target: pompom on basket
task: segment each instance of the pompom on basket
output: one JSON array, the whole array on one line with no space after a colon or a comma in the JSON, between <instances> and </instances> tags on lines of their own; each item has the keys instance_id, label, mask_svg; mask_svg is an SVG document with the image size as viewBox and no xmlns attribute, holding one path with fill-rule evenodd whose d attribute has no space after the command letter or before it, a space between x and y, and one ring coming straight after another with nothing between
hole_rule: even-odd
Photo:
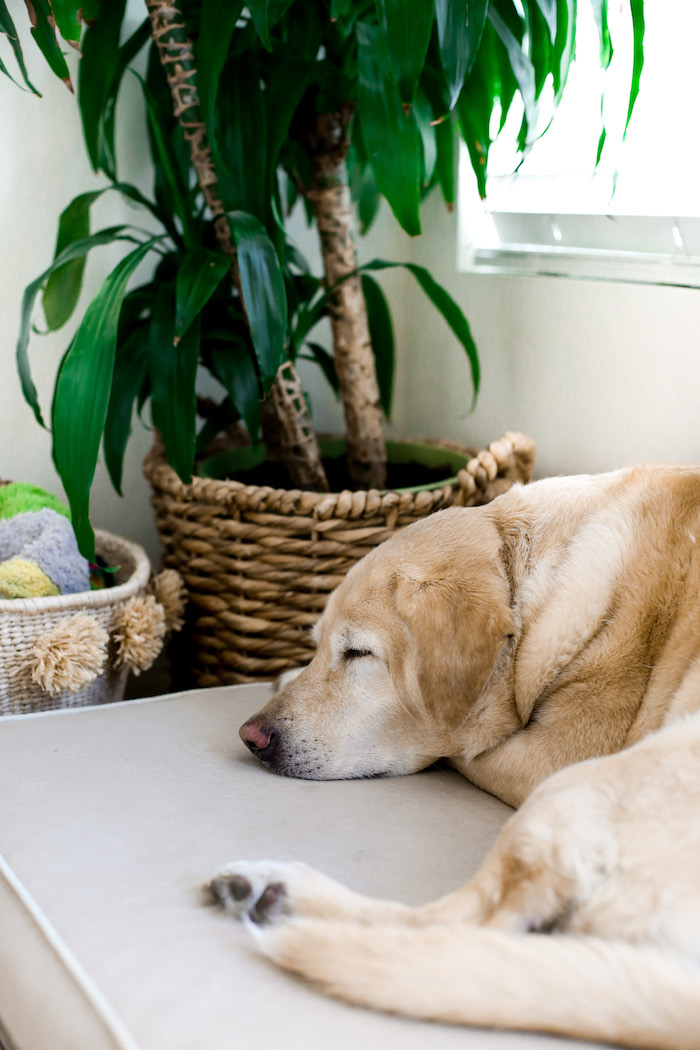
<instances>
[{"instance_id":1,"label":"pompom on basket","mask_svg":"<svg viewBox=\"0 0 700 1050\"><path fill-rule=\"evenodd\" d=\"M173 660L177 674L184 683L201 687L266 680L312 659L314 649L309 629L321 615L329 595L354 564L397 530L446 507L483 505L516 484L531 480L535 454L534 441L522 434L509 432L480 452L447 442L433 443L457 457L454 476L435 485L409 490L368 490L325 493L283 489L196 477L185 485L169 465L162 442L158 439L145 459L144 472L149 481L165 566L177 570L184 581L188 604L184 631Z\"/></svg>"},{"instance_id":2,"label":"pompom on basket","mask_svg":"<svg viewBox=\"0 0 700 1050\"><path fill-rule=\"evenodd\" d=\"M20 714L122 700L128 675L148 669L161 650L167 633L181 626L182 582L172 570L152 578L149 559L141 547L104 531L96 531L97 551L107 565L117 567L115 585L104 589L33 599L0 600L0 715Z\"/></svg>"}]
</instances>

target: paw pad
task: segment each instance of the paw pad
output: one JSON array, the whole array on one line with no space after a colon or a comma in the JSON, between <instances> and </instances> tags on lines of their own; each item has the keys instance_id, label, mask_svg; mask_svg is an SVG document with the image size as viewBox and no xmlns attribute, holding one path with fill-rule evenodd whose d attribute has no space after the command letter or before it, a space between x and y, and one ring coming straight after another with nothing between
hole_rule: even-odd
<instances>
[{"instance_id":1,"label":"paw pad","mask_svg":"<svg viewBox=\"0 0 700 1050\"><path fill-rule=\"evenodd\" d=\"M281 876L282 865L263 864L258 865L241 862L224 869L206 887L211 898L228 913L238 918L247 918L259 925L267 924L281 917L286 911L288 891L286 883Z\"/></svg>"},{"instance_id":2,"label":"paw pad","mask_svg":"<svg viewBox=\"0 0 700 1050\"><path fill-rule=\"evenodd\" d=\"M270 922L272 918L282 911L286 892L282 883L268 885L253 906L249 909L248 914L251 920L259 925L263 925Z\"/></svg>"}]
</instances>

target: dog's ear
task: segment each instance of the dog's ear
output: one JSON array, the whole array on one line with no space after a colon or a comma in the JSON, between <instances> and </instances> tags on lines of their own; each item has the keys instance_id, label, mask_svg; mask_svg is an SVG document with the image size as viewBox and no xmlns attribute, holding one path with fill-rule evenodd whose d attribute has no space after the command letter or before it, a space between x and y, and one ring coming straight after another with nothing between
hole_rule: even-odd
<instances>
[{"instance_id":1,"label":"dog's ear","mask_svg":"<svg viewBox=\"0 0 700 1050\"><path fill-rule=\"evenodd\" d=\"M494 668L497 658L514 629L507 585L496 572L482 575L477 584L455 578L427 579L398 573L394 581L394 602L397 613L407 626L412 637L419 686L427 709L437 722L447 727L461 722L481 694Z\"/></svg>"}]
</instances>

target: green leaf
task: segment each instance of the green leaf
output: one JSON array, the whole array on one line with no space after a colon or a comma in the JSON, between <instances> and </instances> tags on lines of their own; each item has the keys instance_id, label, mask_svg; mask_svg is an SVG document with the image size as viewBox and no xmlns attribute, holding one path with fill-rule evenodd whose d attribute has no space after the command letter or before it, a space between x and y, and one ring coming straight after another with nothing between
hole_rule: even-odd
<instances>
[{"instance_id":1,"label":"green leaf","mask_svg":"<svg viewBox=\"0 0 700 1050\"><path fill-rule=\"evenodd\" d=\"M273 28L279 22L294 1L295 0L269 0L268 13L269 28Z\"/></svg>"},{"instance_id":2,"label":"green leaf","mask_svg":"<svg viewBox=\"0 0 700 1050\"><path fill-rule=\"evenodd\" d=\"M126 0L110 0L110 4L101 4L99 17L88 28L83 41L78 81L78 99L82 122L84 140L90 161L95 171L103 170L114 178L114 165L113 144L105 138L103 122L104 114L119 72L119 41Z\"/></svg>"},{"instance_id":3,"label":"green leaf","mask_svg":"<svg viewBox=\"0 0 700 1050\"><path fill-rule=\"evenodd\" d=\"M159 217L158 209L133 186L122 183L115 183L100 190L79 195L64 210L60 217L55 252L55 258L76 241L88 238L90 231L90 210L93 203L105 193L115 190L134 202L147 208L154 216ZM86 258L83 256L66 264L51 274L43 293L42 303L49 331L63 326L73 313L79 298Z\"/></svg>"},{"instance_id":4,"label":"green leaf","mask_svg":"<svg viewBox=\"0 0 700 1050\"><path fill-rule=\"evenodd\" d=\"M82 280L85 264L85 254L54 271L49 278L43 293L42 303L49 330L57 330L70 318L76 306L82 285ZM78 195L60 215L54 258L58 257L64 250L75 242L90 237L90 206L105 190L100 190Z\"/></svg>"},{"instance_id":5,"label":"green leaf","mask_svg":"<svg viewBox=\"0 0 700 1050\"><path fill-rule=\"evenodd\" d=\"M281 18L294 0L246 0L246 5L256 31L266 50L272 50L270 31Z\"/></svg>"},{"instance_id":6,"label":"green leaf","mask_svg":"<svg viewBox=\"0 0 700 1050\"><path fill-rule=\"evenodd\" d=\"M381 202L381 196L374 172L368 158L362 139L360 118L356 115L352 127L352 140L347 161L348 180L352 200L355 205L360 232L363 236L368 232L378 213Z\"/></svg>"},{"instance_id":7,"label":"green leaf","mask_svg":"<svg viewBox=\"0 0 700 1050\"><path fill-rule=\"evenodd\" d=\"M30 81L28 75L17 33L14 23L10 15L4 0L0 0L0 32L6 36L13 51L26 85L32 92L39 96L40 94ZM2 65L2 72L4 73L14 81L4 65Z\"/></svg>"},{"instance_id":8,"label":"green leaf","mask_svg":"<svg viewBox=\"0 0 700 1050\"><path fill-rule=\"evenodd\" d=\"M305 344L310 350L312 355L308 359L316 362L319 366L337 398L339 395L339 383L333 355L318 343L309 341Z\"/></svg>"},{"instance_id":9,"label":"green leaf","mask_svg":"<svg viewBox=\"0 0 700 1050\"><path fill-rule=\"evenodd\" d=\"M192 228L192 220L187 187L181 176L177 157L166 134L167 125L164 129L157 100L147 83L139 77L144 97L148 126L156 177L156 196L165 211L175 215L180 220L186 244L191 244L196 240Z\"/></svg>"},{"instance_id":10,"label":"green leaf","mask_svg":"<svg viewBox=\"0 0 700 1050\"><path fill-rule=\"evenodd\" d=\"M0 59L0 73L7 76L15 85L21 88L21 86L18 81L14 79L7 68L4 63Z\"/></svg>"},{"instance_id":11,"label":"green leaf","mask_svg":"<svg viewBox=\"0 0 700 1050\"><path fill-rule=\"evenodd\" d=\"M428 187L433 177L437 159L437 149L435 129L433 122L433 111L427 98L423 92L419 91L416 96L414 108L417 124L421 135L422 149L422 184Z\"/></svg>"},{"instance_id":12,"label":"green leaf","mask_svg":"<svg viewBox=\"0 0 700 1050\"><path fill-rule=\"evenodd\" d=\"M512 71L515 78L523 101L524 111L523 121L526 131L524 138L525 145L530 145L535 138L537 121L536 88L535 70L531 61L522 49L521 43L495 8L491 6L488 12L488 18L506 50Z\"/></svg>"},{"instance_id":13,"label":"green leaf","mask_svg":"<svg viewBox=\"0 0 700 1050\"><path fill-rule=\"evenodd\" d=\"M591 5L598 32L599 40L599 53L601 66L605 69L607 69L612 58L613 52L612 42L609 30L608 19L608 5L607 0L590 0Z\"/></svg>"},{"instance_id":14,"label":"green leaf","mask_svg":"<svg viewBox=\"0 0 700 1050\"><path fill-rule=\"evenodd\" d=\"M382 199L377 183L377 179L371 165L367 162L361 164L355 149L352 145L347 157L347 168L349 187L357 215L360 232L363 236L374 222L378 212Z\"/></svg>"},{"instance_id":15,"label":"green leaf","mask_svg":"<svg viewBox=\"0 0 700 1050\"><path fill-rule=\"evenodd\" d=\"M130 290L124 298L120 315L120 320L118 336L118 346L135 330L150 313L151 306L159 284L157 279L138 286Z\"/></svg>"},{"instance_id":16,"label":"green leaf","mask_svg":"<svg viewBox=\"0 0 700 1050\"><path fill-rule=\"evenodd\" d=\"M174 338L177 343L189 326L200 313L230 269L230 262L221 253L202 248L196 248L187 254L178 269L176 288L176 306Z\"/></svg>"},{"instance_id":17,"label":"green leaf","mask_svg":"<svg viewBox=\"0 0 700 1050\"><path fill-rule=\"evenodd\" d=\"M215 110L221 74L226 60L235 28L243 7L243 0L202 0L200 19L200 32L196 48L197 62L197 83L202 114L210 144L215 135Z\"/></svg>"},{"instance_id":18,"label":"green leaf","mask_svg":"<svg viewBox=\"0 0 700 1050\"><path fill-rule=\"evenodd\" d=\"M285 60L280 57L272 65L268 74L266 96L266 107L268 118L268 163L271 168L276 167L280 152L288 137L291 121L315 71L316 62L301 62L295 59Z\"/></svg>"},{"instance_id":19,"label":"green leaf","mask_svg":"<svg viewBox=\"0 0 700 1050\"><path fill-rule=\"evenodd\" d=\"M449 87L450 109L455 106L466 77L471 69L477 56L489 6L488 0L470 0L467 5L464 0L435 0L440 54Z\"/></svg>"},{"instance_id":20,"label":"green leaf","mask_svg":"<svg viewBox=\"0 0 700 1050\"><path fill-rule=\"evenodd\" d=\"M322 318L327 315L329 293L323 290L316 298L307 303L301 305L294 319L291 336L293 349L298 352L306 340L309 333Z\"/></svg>"},{"instance_id":21,"label":"green leaf","mask_svg":"<svg viewBox=\"0 0 700 1050\"><path fill-rule=\"evenodd\" d=\"M142 322L122 343L117 345L110 396L104 430L103 446L106 465L115 490L122 496L122 475L125 450L131 430L131 423L135 402L143 386L147 374L149 355L149 325Z\"/></svg>"},{"instance_id":22,"label":"green leaf","mask_svg":"<svg viewBox=\"0 0 700 1050\"><path fill-rule=\"evenodd\" d=\"M409 105L413 102L417 85L425 60L432 27L434 12L433 0L376 0L378 16L386 41L389 63L402 102Z\"/></svg>"},{"instance_id":23,"label":"green leaf","mask_svg":"<svg viewBox=\"0 0 700 1050\"><path fill-rule=\"evenodd\" d=\"M291 240L287 239L285 245L285 266L293 266L303 274L309 276L312 274L310 263L295 244Z\"/></svg>"},{"instance_id":24,"label":"green leaf","mask_svg":"<svg viewBox=\"0 0 700 1050\"><path fill-rule=\"evenodd\" d=\"M196 434L196 402L195 383L199 360L200 334L199 317L193 321L177 344L174 336L175 315L172 286L161 286L153 304L149 345L149 372L151 388L151 405L153 421L163 439L171 466L185 485L191 481L194 461Z\"/></svg>"},{"instance_id":25,"label":"green leaf","mask_svg":"<svg viewBox=\"0 0 700 1050\"><path fill-rule=\"evenodd\" d=\"M491 141L491 120L494 102L499 90L500 77L495 45L500 43L491 25L487 24L478 56L457 103L457 110L464 140L468 148L471 164L477 179L478 190L482 198L486 195L486 177L488 157Z\"/></svg>"},{"instance_id":26,"label":"green leaf","mask_svg":"<svg viewBox=\"0 0 700 1050\"><path fill-rule=\"evenodd\" d=\"M379 211L382 199L373 170L368 163L364 170L356 190L356 204L360 232L363 236L369 231Z\"/></svg>"},{"instance_id":27,"label":"green leaf","mask_svg":"<svg viewBox=\"0 0 700 1050\"><path fill-rule=\"evenodd\" d=\"M210 443L220 434L241 418L228 395L217 407L213 413L206 418L197 436L196 443L196 457L204 453Z\"/></svg>"},{"instance_id":28,"label":"green leaf","mask_svg":"<svg viewBox=\"0 0 700 1050\"><path fill-rule=\"evenodd\" d=\"M269 184L267 146L267 112L260 83L260 68L256 53L237 57L232 55L225 65L220 79L219 100L216 109L216 134L211 143L222 201L227 211L244 211L254 215L266 224L269 207L269 197L267 190Z\"/></svg>"},{"instance_id":29,"label":"green leaf","mask_svg":"<svg viewBox=\"0 0 700 1050\"><path fill-rule=\"evenodd\" d=\"M41 426L45 426L39 405L36 388L32 380L28 357L28 347L31 325L31 316L36 298L44 283L53 273L64 265L83 256L93 248L119 241L132 241L134 238L123 233L128 227L122 225L105 229L89 237L76 241L56 258L48 269L26 287L22 298L20 328L16 348L16 360L23 396L32 409L37 420Z\"/></svg>"},{"instance_id":30,"label":"green leaf","mask_svg":"<svg viewBox=\"0 0 700 1050\"><path fill-rule=\"evenodd\" d=\"M247 0L246 5L256 30L264 46L267 50L271 50L271 44L269 32L268 9L268 0Z\"/></svg>"},{"instance_id":31,"label":"green leaf","mask_svg":"<svg viewBox=\"0 0 700 1050\"><path fill-rule=\"evenodd\" d=\"M552 57L553 69L553 83L555 94L554 105L558 105L567 81L570 68L574 57L577 13L577 0L557 0L557 30Z\"/></svg>"},{"instance_id":32,"label":"green leaf","mask_svg":"<svg viewBox=\"0 0 700 1050\"><path fill-rule=\"evenodd\" d=\"M535 0L548 28L550 43L554 44L557 32L557 0ZM591 0L592 5L606 5L608 0Z\"/></svg>"},{"instance_id":33,"label":"green leaf","mask_svg":"<svg viewBox=\"0 0 700 1050\"><path fill-rule=\"evenodd\" d=\"M358 44L358 106L362 128L362 135L379 188L402 227L412 236L420 233L419 209L422 166L420 133L413 113L404 113L398 90L389 68L381 31L378 27L358 22L356 28Z\"/></svg>"},{"instance_id":34,"label":"green leaf","mask_svg":"<svg viewBox=\"0 0 700 1050\"><path fill-rule=\"evenodd\" d=\"M552 70L552 43L549 29L539 5L532 0L525 0L524 7L526 15L527 29L529 41L529 54L535 74L535 97L539 98L546 81Z\"/></svg>"},{"instance_id":35,"label":"green leaf","mask_svg":"<svg viewBox=\"0 0 700 1050\"><path fill-rule=\"evenodd\" d=\"M56 24L64 40L72 42L79 42L81 33L81 26L78 17L78 12L82 6L82 0L51 0L51 8Z\"/></svg>"},{"instance_id":36,"label":"green leaf","mask_svg":"<svg viewBox=\"0 0 700 1050\"><path fill-rule=\"evenodd\" d=\"M625 135L632 115L639 90L640 81L644 60L644 44L645 24L644 5L643 0L630 0L633 26L633 66L629 102L623 135Z\"/></svg>"},{"instance_id":37,"label":"green leaf","mask_svg":"<svg viewBox=\"0 0 700 1050\"><path fill-rule=\"evenodd\" d=\"M116 178L115 124L118 95L123 77L130 64L151 36L150 18L146 18L134 32L118 50L116 67L113 74L105 107L101 118L100 133L100 140L103 154L106 159L105 169L109 174L111 170Z\"/></svg>"},{"instance_id":38,"label":"green leaf","mask_svg":"<svg viewBox=\"0 0 700 1050\"><path fill-rule=\"evenodd\" d=\"M30 16L33 24L31 34L53 73L61 79L73 91L68 67L58 44L56 37L51 8L48 0L33 0L33 12Z\"/></svg>"},{"instance_id":39,"label":"green leaf","mask_svg":"<svg viewBox=\"0 0 700 1050\"><path fill-rule=\"evenodd\" d=\"M72 521L80 551L88 560L95 561L94 536L89 519L89 496L108 408L114 363L119 315L129 278L155 243L155 238L143 244L124 258L107 278L87 310L69 351L63 360L57 380L52 411L53 431L53 458L70 504Z\"/></svg>"},{"instance_id":40,"label":"green leaf","mask_svg":"<svg viewBox=\"0 0 700 1050\"><path fill-rule=\"evenodd\" d=\"M498 132L500 134L506 123L511 104L517 91L517 82L512 70L506 49L496 34L491 24L487 23L482 41L479 59L484 58L490 54L495 65L495 74L496 82L494 88L498 96L501 111ZM550 50L550 65L553 60L553 51Z\"/></svg>"},{"instance_id":41,"label":"green leaf","mask_svg":"<svg viewBox=\"0 0 700 1050\"><path fill-rule=\"evenodd\" d=\"M392 321L387 301L379 284L367 274L362 274L362 287L366 305L370 338L374 354L382 409L388 420L391 413L395 356L395 348Z\"/></svg>"},{"instance_id":42,"label":"green leaf","mask_svg":"<svg viewBox=\"0 0 700 1050\"><path fill-rule=\"evenodd\" d=\"M240 277L244 303L249 321L252 341L265 393L272 384L285 357L285 341L287 322L287 307L284 281L278 258L273 245L264 228L254 216L238 211L227 214L236 244Z\"/></svg>"},{"instance_id":43,"label":"green leaf","mask_svg":"<svg viewBox=\"0 0 700 1050\"><path fill-rule=\"evenodd\" d=\"M454 205L456 197L455 135L451 115L435 126L436 147L437 149L436 168L440 185L445 202L450 207Z\"/></svg>"},{"instance_id":44,"label":"green leaf","mask_svg":"<svg viewBox=\"0 0 700 1050\"><path fill-rule=\"evenodd\" d=\"M598 142L596 158L596 163L595 165L597 169L600 162L605 144L607 136L607 132L605 127L603 126L600 133Z\"/></svg>"},{"instance_id":45,"label":"green leaf","mask_svg":"<svg viewBox=\"0 0 700 1050\"><path fill-rule=\"evenodd\" d=\"M480 383L480 368L478 352L470 331L469 325L462 311L446 290L438 284L426 269L415 264L391 262L382 260L374 260L359 268L359 272L373 271L401 267L409 271L415 278L422 289L450 327L467 354L470 366L475 399L478 392Z\"/></svg>"},{"instance_id":46,"label":"green leaf","mask_svg":"<svg viewBox=\"0 0 700 1050\"><path fill-rule=\"evenodd\" d=\"M261 421L261 402L258 376L248 347L240 341L233 341L227 345L221 345L214 348L211 355L211 370L224 387L236 409L245 422L251 441L255 445L259 440Z\"/></svg>"}]
</instances>

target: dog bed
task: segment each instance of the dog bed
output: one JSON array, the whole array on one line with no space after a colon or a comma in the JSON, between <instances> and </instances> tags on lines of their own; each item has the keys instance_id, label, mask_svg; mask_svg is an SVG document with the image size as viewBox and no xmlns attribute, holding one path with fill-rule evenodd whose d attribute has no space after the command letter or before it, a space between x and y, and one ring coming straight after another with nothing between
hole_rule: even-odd
<instances>
[{"instance_id":1,"label":"dog bed","mask_svg":"<svg viewBox=\"0 0 700 1050\"><path fill-rule=\"evenodd\" d=\"M236 732L241 722L265 702L268 686L248 685L183 693L159 698L0 719L0 1041L7 1050L249 1050L273 1045L295 1050L332 1046L334 1050L401 1048L405 1050L575 1050L587 1044L560 1039L428 1024L366 1012L325 998L273 968L252 949L245 929L202 902L201 885L225 863L236 858L302 859L360 891L418 904L458 887L476 870L511 810L448 769L435 768L408 778L315 782L283 778L269 773L247 753Z\"/></svg>"}]
</instances>

